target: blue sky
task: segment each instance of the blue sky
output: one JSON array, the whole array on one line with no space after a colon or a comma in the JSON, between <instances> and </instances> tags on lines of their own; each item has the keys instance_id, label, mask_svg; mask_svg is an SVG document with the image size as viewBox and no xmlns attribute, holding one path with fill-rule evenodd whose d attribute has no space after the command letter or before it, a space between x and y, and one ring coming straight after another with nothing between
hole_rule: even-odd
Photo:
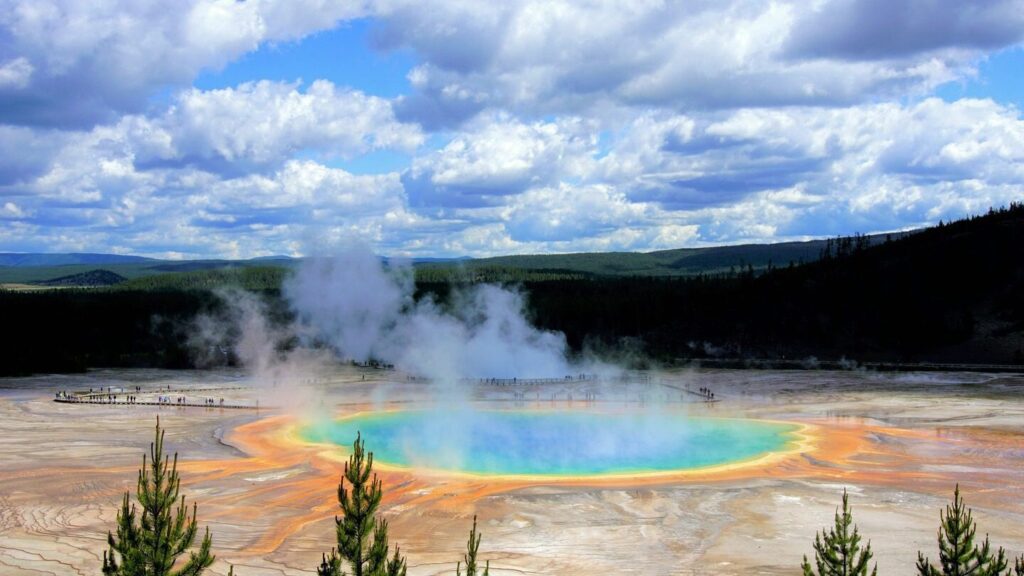
<instances>
[{"instance_id":1,"label":"blue sky","mask_svg":"<svg viewBox=\"0 0 1024 576\"><path fill-rule=\"evenodd\" d=\"M907 229L979 212L1024 197L1024 1L828 0L822 2L741 0L688 3L384 1L334 3L317 0L187 0L175 11L155 0L84 3L71 0L0 1L0 251L93 251L179 258L310 254L356 240L392 256L449 256L677 248L729 243L772 242Z\"/></svg>"},{"instance_id":2,"label":"blue sky","mask_svg":"<svg viewBox=\"0 0 1024 576\"><path fill-rule=\"evenodd\" d=\"M376 50L372 48L372 19L363 18L339 24L332 29L318 32L297 40L263 43L255 51L247 53L222 68L201 71L193 83L195 87L205 90L231 87L246 82L269 80L282 82L326 80L385 98L394 98L412 92L406 75L417 63L414 52L408 49Z\"/></svg>"},{"instance_id":3,"label":"blue sky","mask_svg":"<svg viewBox=\"0 0 1024 576\"><path fill-rule=\"evenodd\" d=\"M1024 108L1024 48L1018 45L992 53L979 60L974 75L945 83L936 89L936 95L948 101L953 101L963 98L991 99L999 103L1020 109Z\"/></svg>"}]
</instances>

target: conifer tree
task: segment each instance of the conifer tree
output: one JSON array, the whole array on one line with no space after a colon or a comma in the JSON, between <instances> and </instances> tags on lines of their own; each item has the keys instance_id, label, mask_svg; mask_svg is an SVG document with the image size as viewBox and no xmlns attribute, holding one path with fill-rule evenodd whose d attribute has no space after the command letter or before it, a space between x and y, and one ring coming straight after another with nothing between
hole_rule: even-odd
<instances>
[{"instance_id":1,"label":"conifer tree","mask_svg":"<svg viewBox=\"0 0 1024 576\"><path fill-rule=\"evenodd\" d=\"M318 576L343 576L342 560L346 561L351 570L351 576L405 576L406 565L397 546L392 559L387 559L389 550L386 521L375 516L382 497L382 483L372 471L373 453L366 453L361 436L357 434L352 453L345 467L338 489L338 499L343 515L336 518L337 547L331 550L330 555L323 555L322 562L318 569ZM352 487L346 489L346 479Z\"/></svg>"},{"instance_id":2,"label":"conifer tree","mask_svg":"<svg viewBox=\"0 0 1024 576\"><path fill-rule=\"evenodd\" d=\"M852 522L852 514L848 504L848 493L844 490L841 513L837 508L833 527L827 534L823 529L821 533L816 535L814 545L816 565L811 565L805 555L802 566L804 576L868 576L868 563L873 555L869 541L862 549L860 543L861 539L857 527ZM871 576L877 576L877 563L870 571Z\"/></svg>"},{"instance_id":3,"label":"conifer tree","mask_svg":"<svg viewBox=\"0 0 1024 576\"><path fill-rule=\"evenodd\" d=\"M466 568L466 576L477 576L477 564L476 560L482 534L478 534L476 530L477 524L477 517L474 515L472 527L467 544L467 551L464 557ZM481 576L489 576L489 561L487 561ZM461 567L461 563L457 563L457 576L462 576Z\"/></svg>"},{"instance_id":4,"label":"conifer tree","mask_svg":"<svg viewBox=\"0 0 1024 576\"><path fill-rule=\"evenodd\" d=\"M216 558L210 553L211 538L207 529L198 550L190 552L188 559L175 570L178 558L193 545L198 532L195 503L190 515L182 495L179 499L180 479L176 469L177 452L172 461L163 454L164 433L157 418L155 441L151 443L149 460L144 456L137 483L137 497L141 511L129 499L129 493L125 493L117 519L117 535L108 532L109 551L104 552L103 574L107 576L199 576Z\"/></svg>"},{"instance_id":5,"label":"conifer tree","mask_svg":"<svg viewBox=\"0 0 1024 576\"><path fill-rule=\"evenodd\" d=\"M987 535L980 548L975 543L976 524L973 520L971 509L965 507L957 485L955 489L953 504L946 506L944 513L940 515L940 528L938 532L939 556L941 569L937 568L919 551L918 555L917 568L919 576L1000 576L1007 573L1008 561L1002 548L993 556Z\"/></svg>"}]
</instances>

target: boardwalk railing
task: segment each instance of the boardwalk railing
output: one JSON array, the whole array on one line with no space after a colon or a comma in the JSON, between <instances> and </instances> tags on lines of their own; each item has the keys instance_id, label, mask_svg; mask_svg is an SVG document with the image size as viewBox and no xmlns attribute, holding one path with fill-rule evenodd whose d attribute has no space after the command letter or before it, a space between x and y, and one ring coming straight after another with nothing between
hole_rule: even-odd
<instances>
[{"instance_id":1,"label":"boardwalk railing","mask_svg":"<svg viewBox=\"0 0 1024 576\"><path fill-rule=\"evenodd\" d=\"M250 389L242 386L188 388L184 387L176 388L166 385L155 387L127 386L108 387L95 389L71 391L60 391L55 394L54 401L59 403L128 406L132 405L237 409L270 409L270 406L261 406L258 398L250 402L211 397L202 393L214 393L221 394L226 391Z\"/></svg>"},{"instance_id":2,"label":"boardwalk railing","mask_svg":"<svg viewBox=\"0 0 1024 576\"><path fill-rule=\"evenodd\" d=\"M459 381L465 384L476 384L500 386L527 386L561 384L585 382L632 383L649 383L651 378L649 374L634 374L629 373L610 378L592 374L569 375L559 378L466 378Z\"/></svg>"},{"instance_id":3,"label":"boardwalk railing","mask_svg":"<svg viewBox=\"0 0 1024 576\"><path fill-rule=\"evenodd\" d=\"M844 360L794 359L708 358L688 360L688 364L709 368L748 369L793 370L852 370L863 369L884 372L926 371L949 371L999 373L1024 373L1024 365L1018 364L939 363L933 362L881 362Z\"/></svg>"},{"instance_id":4,"label":"boardwalk railing","mask_svg":"<svg viewBox=\"0 0 1024 576\"><path fill-rule=\"evenodd\" d=\"M143 400L129 401L121 399L115 400L111 400L96 398L84 398L73 396L67 396L63 397L55 397L54 402L73 404L118 405L133 405L179 407L221 408L228 409L268 409L267 405L262 407L257 403L253 404L219 403L204 403L192 401L178 402L170 402L151 400Z\"/></svg>"}]
</instances>

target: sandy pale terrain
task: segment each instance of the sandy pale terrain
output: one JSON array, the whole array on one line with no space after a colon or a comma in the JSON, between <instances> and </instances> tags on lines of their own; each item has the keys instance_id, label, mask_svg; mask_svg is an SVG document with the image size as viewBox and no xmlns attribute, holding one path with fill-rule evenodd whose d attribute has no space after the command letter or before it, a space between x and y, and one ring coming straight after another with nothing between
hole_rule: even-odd
<instances>
[{"instance_id":1,"label":"sandy pale terrain","mask_svg":"<svg viewBox=\"0 0 1024 576\"><path fill-rule=\"evenodd\" d=\"M872 542L881 573L911 573L918 549L935 558L939 513L958 481L982 532L1014 556L1024 552L1024 377L970 374L880 374L853 372L682 371L655 375L644 384L561 383L527 387L467 386L466 400L491 406L589 409L595 406L662 406L696 415L764 418L805 424L807 436L798 450L741 466L654 477L549 479L490 478L379 467L385 486L384 513L391 523L391 536L407 555L412 575L453 573L474 514L480 516L483 555L494 574L794 574L816 531L830 523L844 487L849 490L860 532ZM230 561L238 574L310 574L332 544L341 451L300 441L293 430L313 413L334 414L425 405L435 396L430 384L403 381L391 373L347 368L300 381L258 386L230 372L101 371L77 375L0 380L0 574L97 574L122 493L134 489L136 473L158 415L167 432L167 449L180 452L185 494L199 505L200 524L210 527L218 560L211 573L224 574ZM258 410L142 405L69 404L53 402L56 391L135 389L144 400L166 395L263 408ZM722 401L707 405L685 390L709 386ZM304 410L284 410L281 406L302 404Z\"/></svg>"}]
</instances>

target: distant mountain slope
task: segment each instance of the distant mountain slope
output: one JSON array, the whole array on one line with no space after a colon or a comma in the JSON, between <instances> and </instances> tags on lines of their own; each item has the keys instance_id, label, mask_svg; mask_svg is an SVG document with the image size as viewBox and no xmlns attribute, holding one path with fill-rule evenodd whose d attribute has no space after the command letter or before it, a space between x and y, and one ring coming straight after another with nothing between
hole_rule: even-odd
<instances>
[{"instance_id":1,"label":"distant mountain slope","mask_svg":"<svg viewBox=\"0 0 1024 576\"><path fill-rule=\"evenodd\" d=\"M533 317L542 327L564 332L574 347L603 343L613 348L622 341L642 342L642 350L658 358L715 357L748 358L851 358L861 360L1024 364L1024 204L1012 204L1009 208L935 227L873 246L855 237L827 241L825 257L803 266L779 267L767 273L708 278L639 278L607 277L600 281L557 281L527 285Z\"/></svg>"},{"instance_id":2,"label":"distant mountain slope","mask_svg":"<svg viewBox=\"0 0 1024 576\"><path fill-rule=\"evenodd\" d=\"M617 252L540 255L515 255L476 259L453 262L424 263L416 267L425 270L449 270L457 268L469 271L491 270L496 269L557 272L565 274L579 274L591 276L690 276L705 273L718 273L743 270L749 267L755 270L761 270L773 265L777 267L810 262L818 259L827 244L827 240L768 244L754 244L677 249L649 252ZM863 236L866 245L875 245L898 235L883 235Z\"/></svg>"},{"instance_id":3,"label":"distant mountain slope","mask_svg":"<svg viewBox=\"0 0 1024 576\"><path fill-rule=\"evenodd\" d=\"M734 274L688 275L583 275L561 271L533 271L519 282L531 320L541 328L563 332L573 352L603 352L626 361L648 358L668 364L707 357L730 366L743 366L747 360L780 359L792 365L817 366L817 360L959 363L1024 364L1024 203L871 245L864 237L825 240L815 262L791 267L781 258L777 266L757 274L753 263ZM197 314L221 314L224 304L211 289L232 285L258 290L276 322L288 323L293 312L277 288L288 271L280 265L154 274L107 289L83 290L0 291L0 374L85 370L90 367L121 366L183 368L198 365L189 348L188 329ZM459 302L453 283L441 277L440 281L417 282L417 296L434 298L440 307ZM676 251L669 257L644 255L670 264L702 254ZM750 259L751 248L727 247Z\"/></svg>"},{"instance_id":4,"label":"distant mountain slope","mask_svg":"<svg viewBox=\"0 0 1024 576\"><path fill-rule=\"evenodd\" d=\"M124 277L129 280L178 273L209 271L213 272L227 269L275 266L286 268L299 261L292 259L260 259L233 261L229 260L195 260L177 261L149 259L137 262L103 264L103 268ZM27 284L38 284L57 277L85 273L96 268L96 264L67 264L55 266L0 266L0 284L14 283Z\"/></svg>"},{"instance_id":5,"label":"distant mountain slope","mask_svg":"<svg viewBox=\"0 0 1024 576\"><path fill-rule=\"evenodd\" d=\"M153 259L139 256L93 253L0 253L0 266L25 267L58 266L80 264L89 265L157 262Z\"/></svg>"},{"instance_id":6,"label":"distant mountain slope","mask_svg":"<svg viewBox=\"0 0 1024 576\"><path fill-rule=\"evenodd\" d=\"M291 263L291 260L279 261L272 259L254 259L252 260L195 260L168 262L167 261L151 266L151 270L162 272L191 272L209 270L222 270L234 268L242 268L255 266L282 265L287 265Z\"/></svg>"},{"instance_id":7,"label":"distant mountain slope","mask_svg":"<svg viewBox=\"0 0 1024 576\"><path fill-rule=\"evenodd\" d=\"M130 280L117 286L119 290L138 291L170 291L193 290L212 290L224 287L234 287L252 291L273 291L279 289L288 271L288 267L247 265L224 267L213 269L200 269L141 277Z\"/></svg>"},{"instance_id":8,"label":"distant mountain slope","mask_svg":"<svg viewBox=\"0 0 1024 576\"><path fill-rule=\"evenodd\" d=\"M126 278L108 270L96 269L85 272L54 278L37 284L44 286L62 287L78 286L83 287L110 286L124 282Z\"/></svg>"},{"instance_id":9,"label":"distant mountain slope","mask_svg":"<svg viewBox=\"0 0 1024 576\"><path fill-rule=\"evenodd\" d=\"M14 266L6 267L0 266L0 284L35 284L59 277L85 273L97 268L97 264L68 264L56 266ZM127 263L119 264L115 263L98 265L105 269L129 279L153 275L160 272L151 269L152 263Z\"/></svg>"},{"instance_id":10,"label":"distant mountain slope","mask_svg":"<svg viewBox=\"0 0 1024 576\"><path fill-rule=\"evenodd\" d=\"M677 249L649 252L618 252L504 256L478 259L460 258L416 258L411 261L417 270L417 279L429 281L466 281L517 282L589 277L640 276L674 277L735 272L751 269L761 271L772 265L779 267L810 262L818 259L828 240ZM300 263L301 259L278 256L241 260L208 259L204 260L162 260L139 257L99 254L0 254L0 283L40 283L56 277L86 273L102 262L103 268L130 280L171 273L215 273L210 279L188 278L190 284L208 285L220 278L233 278L218 272L229 269L273 266L288 269ZM867 246L906 234L862 236Z\"/></svg>"}]
</instances>

